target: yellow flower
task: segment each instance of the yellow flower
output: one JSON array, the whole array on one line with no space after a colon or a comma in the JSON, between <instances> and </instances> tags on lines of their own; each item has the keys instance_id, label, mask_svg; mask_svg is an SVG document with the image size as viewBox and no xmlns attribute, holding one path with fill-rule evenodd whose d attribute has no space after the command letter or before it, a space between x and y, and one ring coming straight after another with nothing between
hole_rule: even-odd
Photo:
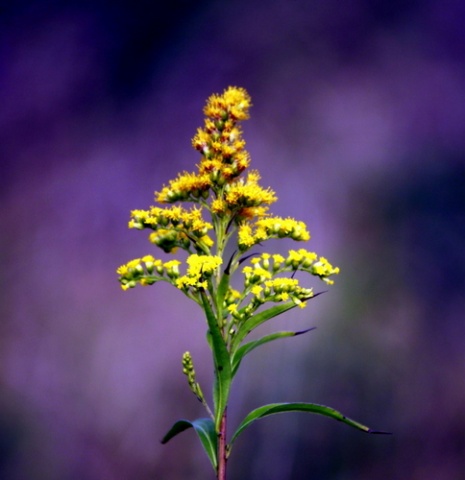
<instances>
[{"instance_id":1,"label":"yellow flower","mask_svg":"<svg viewBox=\"0 0 465 480\"><path fill-rule=\"evenodd\" d=\"M239 225L238 232L238 243L240 250L244 251L250 248L257 243L253 235L251 226L248 224Z\"/></svg>"},{"instance_id":2,"label":"yellow flower","mask_svg":"<svg viewBox=\"0 0 465 480\"><path fill-rule=\"evenodd\" d=\"M159 280L162 280L162 277L153 276L154 269L156 268L159 275L162 275L163 271L160 267L161 261L155 259L152 255L147 255L139 259L135 259L128 262L124 265L118 267L117 271L122 290L126 290L135 287L138 283L145 286L152 284Z\"/></svg>"},{"instance_id":3,"label":"yellow flower","mask_svg":"<svg viewBox=\"0 0 465 480\"><path fill-rule=\"evenodd\" d=\"M229 87L220 95L215 94L209 97L203 112L207 115L204 129L199 128L192 140L193 147L201 153L202 159L199 168L199 175L207 174L211 182L211 187L215 193L227 183L229 183L241 174L250 164L249 154L244 150L245 142L242 138L242 132L237 123L248 118L248 111L251 105L250 98L245 90L235 87ZM164 197L168 194L174 195L174 192L166 191Z\"/></svg>"},{"instance_id":4,"label":"yellow flower","mask_svg":"<svg viewBox=\"0 0 465 480\"><path fill-rule=\"evenodd\" d=\"M211 239L207 236L207 232L214 227L203 219L201 209L193 207L190 211L179 206L172 206L167 208L153 207L149 211L137 210L131 212L132 219L129 225L139 229L148 228L155 231L149 237L150 241L161 248L166 252L175 252L178 247L188 250L192 244L199 251L208 251L208 249L213 243Z\"/></svg>"},{"instance_id":5,"label":"yellow flower","mask_svg":"<svg viewBox=\"0 0 465 480\"><path fill-rule=\"evenodd\" d=\"M228 306L231 304L235 304L235 302L241 298L241 293L233 288L229 287L224 301L225 305Z\"/></svg>"},{"instance_id":6,"label":"yellow flower","mask_svg":"<svg viewBox=\"0 0 465 480\"><path fill-rule=\"evenodd\" d=\"M128 272L128 268L126 263L125 265L121 265L121 266L117 268L116 272L117 274L122 276L126 276Z\"/></svg>"},{"instance_id":7,"label":"yellow flower","mask_svg":"<svg viewBox=\"0 0 465 480\"><path fill-rule=\"evenodd\" d=\"M256 244L271 238L283 238L287 237L297 241L307 241L310 237L304 222L298 221L291 218L272 217L259 218L253 225L255 231L250 224L241 225L239 228L239 247L242 252Z\"/></svg>"},{"instance_id":8,"label":"yellow flower","mask_svg":"<svg viewBox=\"0 0 465 480\"><path fill-rule=\"evenodd\" d=\"M135 210L131 211L131 218L128 224L129 228L143 229L144 228L144 224L147 218L148 214L148 212L144 210Z\"/></svg>"},{"instance_id":9,"label":"yellow flower","mask_svg":"<svg viewBox=\"0 0 465 480\"><path fill-rule=\"evenodd\" d=\"M179 241L178 234L177 232L173 230L160 229L149 235L149 240L160 248L167 253L173 253L177 250Z\"/></svg>"},{"instance_id":10,"label":"yellow flower","mask_svg":"<svg viewBox=\"0 0 465 480\"><path fill-rule=\"evenodd\" d=\"M251 100L248 94L245 89L241 88L233 87L228 87L224 93L224 98L227 106L230 110L233 117L238 120L244 120L249 118L248 111L251 105Z\"/></svg>"},{"instance_id":11,"label":"yellow flower","mask_svg":"<svg viewBox=\"0 0 465 480\"><path fill-rule=\"evenodd\" d=\"M272 255L273 261L273 266L272 270L274 273L278 272L281 268L285 260L283 256L279 254L274 254Z\"/></svg>"},{"instance_id":12,"label":"yellow flower","mask_svg":"<svg viewBox=\"0 0 465 480\"><path fill-rule=\"evenodd\" d=\"M273 288L275 292L288 292L294 289L299 283L297 279L282 277L284 278L276 278L272 280L266 281L265 284L268 288Z\"/></svg>"},{"instance_id":13,"label":"yellow flower","mask_svg":"<svg viewBox=\"0 0 465 480\"><path fill-rule=\"evenodd\" d=\"M193 173L184 172L175 179L170 181L168 186L163 187L162 192L156 192L155 195L156 200L160 203L172 203L178 201L197 200L205 194L207 193L211 185L210 179L208 175L200 175Z\"/></svg>"},{"instance_id":14,"label":"yellow flower","mask_svg":"<svg viewBox=\"0 0 465 480\"><path fill-rule=\"evenodd\" d=\"M270 188L264 189L258 185L259 175L255 172L250 172L245 181L241 180L226 187L225 199L230 208L245 207L255 207L275 202L277 198L274 192Z\"/></svg>"},{"instance_id":15,"label":"yellow flower","mask_svg":"<svg viewBox=\"0 0 465 480\"><path fill-rule=\"evenodd\" d=\"M264 288L258 285L256 285L252 287L251 292L253 295L258 296L262 291L263 289Z\"/></svg>"},{"instance_id":16,"label":"yellow flower","mask_svg":"<svg viewBox=\"0 0 465 480\"><path fill-rule=\"evenodd\" d=\"M198 277L198 278L202 275L211 275L222 263L222 258L217 256L192 254L187 258L188 270L188 275L192 277Z\"/></svg>"},{"instance_id":17,"label":"yellow flower","mask_svg":"<svg viewBox=\"0 0 465 480\"><path fill-rule=\"evenodd\" d=\"M307 230L305 223L301 221L297 221L291 218L271 217L260 219L257 222L257 227L265 230L269 236L281 238L288 237L298 241L306 241L310 239L310 235Z\"/></svg>"},{"instance_id":18,"label":"yellow flower","mask_svg":"<svg viewBox=\"0 0 465 480\"><path fill-rule=\"evenodd\" d=\"M210 141L210 134L206 131L198 127L196 135L193 137L192 142L193 147L203 153L208 153L208 144Z\"/></svg>"},{"instance_id":19,"label":"yellow flower","mask_svg":"<svg viewBox=\"0 0 465 480\"><path fill-rule=\"evenodd\" d=\"M224 215L227 211L227 205L223 198L217 198L212 201L211 208L212 213L219 215Z\"/></svg>"},{"instance_id":20,"label":"yellow flower","mask_svg":"<svg viewBox=\"0 0 465 480\"><path fill-rule=\"evenodd\" d=\"M249 96L245 89L234 87L229 87L224 91L223 95L217 95L215 94L210 96L204 109L205 115L214 119L225 120L229 117L233 118L235 120L244 120L249 118L248 111L251 105L251 101Z\"/></svg>"},{"instance_id":21,"label":"yellow flower","mask_svg":"<svg viewBox=\"0 0 465 480\"><path fill-rule=\"evenodd\" d=\"M229 306L228 304L227 310L232 314L237 312L237 305L235 304L230 304Z\"/></svg>"},{"instance_id":22,"label":"yellow flower","mask_svg":"<svg viewBox=\"0 0 465 480\"><path fill-rule=\"evenodd\" d=\"M290 250L288 256L286 260L286 265L290 266L295 269L299 269L308 270L314 263L318 259L316 253L308 251L304 249L297 250Z\"/></svg>"},{"instance_id":23,"label":"yellow flower","mask_svg":"<svg viewBox=\"0 0 465 480\"><path fill-rule=\"evenodd\" d=\"M222 168L223 164L220 159L216 158L212 158L214 159L204 159L199 166L199 173L202 175L207 174L211 176L212 172L213 173L213 177L217 176L217 174Z\"/></svg>"},{"instance_id":24,"label":"yellow flower","mask_svg":"<svg viewBox=\"0 0 465 480\"><path fill-rule=\"evenodd\" d=\"M185 275L180 277L175 281L175 285L178 289L183 290L187 290L191 287L196 287L198 283L198 279Z\"/></svg>"},{"instance_id":25,"label":"yellow flower","mask_svg":"<svg viewBox=\"0 0 465 480\"><path fill-rule=\"evenodd\" d=\"M266 279L270 279L272 277L271 273L263 268L259 264L255 264L253 268L249 266L245 266L242 271L243 271L245 279L245 286L248 287L248 286L263 283Z\"/></svg>"},{"instance_id":26,"label":"yellow flower","mask_svg":"<svg viewBox=\"0 0 465 480\"><path fill-rule=\"evenodd\" d=\"M186 262L188 265L187 274L176 279L174 284L178 288L185 291L189 290L190 288L197 289L202 288L207 289L208 285L207 281L222 263L221 257L209 255L204 255L192 254L187 258Z\"/></svg>"},{"instance_id":27,"label":"yellow flower","mask_svg":"<svg viewBox=\"0 0 465 480\"><path fill-rule=\"evenodd\" d=\"M328 261L325 257L320 257L318 261L313 264L312 267L311 273L318 276L326 283L330 285L334 283L334 281L328 278L330 275L339 274L340 270L338 267L333 267Z\"/></svg>"},{"instance_id":28,"label":"yellow flower","mask_svg":"<svg viewBox=\"0 0 465 480\"><path fill-rule=\"evenodd\" d=\"M199 247L205 246L208 249L214 245L214 241L207 235L205 235L201 237L198 242ZM204 251L203 247L202 249L201 247L200 250Z\"/></svg>"},{"instance_id":29,"label":"yellow flower","mask_svg":"<svg viewBox=\"0 0 465 480\"><path fill-rule=\"evenodd\" d=\"M167 275L171 278L178 278L180 273L179 270L179 265L182 263L178 260L171 260L169 261L164 263L163 266L165 268Z\"/></svg>"}]
</instances>

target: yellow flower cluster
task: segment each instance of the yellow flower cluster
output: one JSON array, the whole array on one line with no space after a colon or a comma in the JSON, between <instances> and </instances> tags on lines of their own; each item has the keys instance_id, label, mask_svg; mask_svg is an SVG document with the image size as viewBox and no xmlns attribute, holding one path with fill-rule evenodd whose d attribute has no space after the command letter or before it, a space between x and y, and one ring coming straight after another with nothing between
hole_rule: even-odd
<instances>
[{"instance_id":1,"label":"yellow flower cluster","mask_svg":"<svg viewBox=\"0 0 465 480\"><path fill-rule=\"evenodd\" d=\"M231 287L229 287L224 300L224 308L229 310L231 305L233 310L237 308L237 303L240 301L241 297L241 293L237 290Z\"/></svg>"},{"instance_id":2,"label":"yellow flower cluster","mask_svg":"<svg viewBox=\"0 0 465 480\"><path fill-rule=\"evenodd\" d=\"M192 254L187 259L187 270L186 275L181 276L179 266L181 262L175 259L164 262L149 255L136 259L130 261L117 269L123 291L134 287L138 284L143 285L150 285L158 281L165 281L170 283L187 293L194 292L201 288L207 289L209 280L222 263L222 259L216 256Z\"/></svg>"},{"instance_id":3,"label":"yellow flower cluster","mask_svg":"<svg viewBox=\"0 0 465 480\"><path fill-rule=\"evenodd\" d=\"M208 288L208 280L217 270L222 263L222 258L217 256L207 255L201 255L193 254L188 257L187 262L188 265L187 274L177 279L175 285L180 289L186 291L190 289L197 290L201 288L205 290Z\"/></svg>"},{"instance_id":4,"label":"yellow flower cluster","mask_svg":"<svg viewBox=\"0 0 465 480\"><path fill-rule=\"evenodd\" d=\"M175 179L170 181L168 186L166 186L159 192L155 192L155 198L158 203L172 203L180 201L189 201L198 202L200 198L207 198L211 183L209 176L205 174L188 173L184 172Z\"/></svg>"},{"instance_id":5,"label":"yellow flower cluster","mask_svg":"<svg viewBox=\"0 0 465 480\"><path fill-rule=\"evenodd\" d=\"M254 297L252 300L253 311L259 305L268 301L275 302L280 302L292 300L301 307L306 306L302 301L311 298L313 295L312 289L301 288L298 280L294 278L282 277L275 277L276 274L290 271L291 270L282 256L274 255L277 261L270 262L271 255L264 253L261 257L251 259L252 266L246 266L243 268L244 280L244 292L250 292Z\"/></svg>"},{"instance_id":6,"label":"yellow flower cluster","mask_svg":"<svg viewBox=\"0 0 465 480\"><path fill-rule=\"evenodd\" d=\"M309 299L313 296L313 290L310 288L304 288L299 285L299 280L292 278L283 277L277 278L265 282L265 287L263 291L264 301L281 302L291 300L301 308L304 308L306 305L305 301Z\"/></svg>"},{"instance_id":7,"label":"yellow flower cluster","mask_svg":"<svg viewBox=\"0 0 465 480\"><path fill-rule=\"evenodd\" d=\"M193 147L201 153L202 157L197 173L189 173L185 172L172 181L156 194L156 200L161 203L172 203L178 201L192 201L197 202L207 198L209 189L213 189L215 193L225 184L230 182L241 174L250 165L250 158L248 153L244 148L245 144L238 122L249 118L248 111L251 105L250 98L245 89L230 87L221 95L212 95L208 100L204 112L207 117L203 129L199 128L192 141Z\"/></svg>"},{"instance_id":8,"label":"yellow flower cluster","mask_svg":"<svg viewBox=\"0 0 465 480\"><path fill-rule=\"evenodd\" d=\"M251 99L245 89L234 87L228 87L222 95L213 94L208 98L207 103L204 109L204 114L209 117L217 121L238 120L245 120L249 118L249 114L248 111L251 105Z\"/></svg>"},{"instance_id":9,"label":"yellow flower cluster","mask_svg":"<svg viewBox=\"0 0 465 480\"><path fill-rule=\"evenodd\" d=\"M295 220L291 218L284 219L280 217L271 217L259 218L253 225L250 223L244 223L239 226L238 233L238 246L241 251L246 251L255 245L271 238L283 238L287 237L297 241L306 241L310 239L310 235L304 222Z\"/></svg>"},{"instance_id":10,"label":"yellow flower cluster","mask_svg":"<svg viewBox=\"0 0 465 480\"><path fill-rule=\"evenodd\" d=\"M266 209L261 205L268 205L275 202L277 198L275 194L270 188L264 189L258 183L260 176L257 171L250 171L245 179L241 179L233 183L226 185L224 189L224 197L223 206L224 212L234 216L237 223L241 223L242 220L260 217L266 214Z\"/></svg>"},{"instance_id":11,"label":"yellow flower cluster","mask_svg":"<svg viewBox=\"0 0 465 480\"><path fill-rule=\"evenodd\" d=\"M264 303L292 301L302 307L313 294L312 290L301 287L293 275L297 271L309 272L329 284L333 283L330 277L340 272L325 259L303 249L290 250L288 256L263 254L251 260L251 264L243 268L244 289L241 293L228 286L227 291L220 294L220 302L213 297L218 293L220 279L225 276L220 270L226 246L232 235L236 235L236 251L228 262L227 275L232 274L247 257L240 258L251 248L269 239L289 238L296 241L309 241L310 235L304 222L268 214L269 206L277 200L275 192L269 188L260 187L260 174L253 170L243 174L250 164L250 157L245 148L240 122L249 118L250 98L244 89L229 86L221 95L210 96L204 109L206 117L203 128L198 129L191 144L202 156L195 173L183 172L155 194L156 201L163 204L173 204L179 202L193 202L201 207L188 209L175 205L131 211L129 228L151 230L149 240L168 254L180 248L188 252L186 274L181 274L179 270L180 261L175 260L164 263L149 256L129 262L118 269L122 289L128 289L138 284L147 285L160 280L168 281L202 306L201 289L207 292L219 316L245 319ZM202 211L210 214L211 223L203 219ZM209 236L211 229L216 234L215 240ZM292 274L292 278L282 277L283 273Z\"/></svg>"},{"instance_id":12,"label":"yellow flower cluster","mask_svg":"<svg viewBox=\"0 0 465 480\"><path fill-rule=\"evenodd\" d=\"M309 252L304 249L296 250L290 250L288 259L285 261L295 270L305 271L319 277L322 280L329 285L335 282L328 277L339 274L340 270L339 267L333 267L325 257L319 257L313 252Z\"/></svg>"},{"instance_id":13,"label":"yellow flower cluster","mask_svg":"<svg viewBox=\"0 0 465 480\"><path fill-rule=\"evenodd\" d=\"M179 206L174 206L170 208L165 208L153 207L149 210L133 210L131 213L131 218L129 222L129 228L143 229L148 228L155 231L149 236L150 241L168 253L173 252L179 247L189 251L191 245L199 252L201 251L207 253L209 248L213 245L213 241L206 233L214 227L209 223L204 221L201 210L194 208L187 210Z\"/></svg>"},{"instance_id":14,"label":"yellow flower cluster","mask_svg":"<svg viewBox=\"0 0 465 480\"><path fill-rule=\"evenodd\" d=\"M272 255L264 253L259 257L252 258L253 269L245 266L243 270L246 277L247 284L247 272L260 272L263 276L263 272L274 275L286 272L292 272L301 271L306 272L318 277L326 283L331 284L335 283L328 277L338 274L340 270L338 267L333 267L325 257L319 257L315 252L311 252L304 249L297 250L289 250L287 259L278 254Z\"/></svg>"},{"instance_id":15,"label":"yellow flower cluster","mask_svg":"<svg viewBox=\"0 0 465 480\"><path fill-rule=\"evenodd\" d=\"M265 303L270 302L277 303L291 301L296 305L303 309L306 305L306 301L314 296L312 288L304 288L299 285L298 279L285 277L277 277L273 278L270 272L257 266L253 267L248 266L243 269L245 280L244 293L237 298L230 298L228 303L224 306L233 319L233 323L242 323L252 316L259 307ZM244 306L240 305L248 296L248 303Z\"/></svg>"},{"instance_id":16,"label":"yellow flower cluster","mask_svg":"<svg viewBox=\"0 0 465 480\"><path fill-rule=\"evenodd\" d=\"M290 250L286 258L279 254L272 255L265 253L250 260L251 265L244 266L242 270L244 277L244 288L242 294L234 290L228 293L224 303L224 307L236 321L242 322L248 318L263 304L267 302L281 302L292 301L301 308L306 307L306 301L313 296L313 289L301 287L297 278L276 276L285 273L295 274L298 270L317 276L327 284L334 283L329 277L339 273L339 268L333 266L323 257L318 257L316 253L301 249L297 250ZM242 302L249 296L252 296L247 306L241 307Z\"/></svg>"}]
</instances>

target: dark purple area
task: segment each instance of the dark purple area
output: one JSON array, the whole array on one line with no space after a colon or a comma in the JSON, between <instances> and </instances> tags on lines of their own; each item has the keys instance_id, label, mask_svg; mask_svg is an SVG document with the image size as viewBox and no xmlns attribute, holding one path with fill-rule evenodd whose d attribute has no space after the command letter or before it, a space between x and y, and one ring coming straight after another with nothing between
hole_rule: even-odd
<instances>
[{"instance_id":1,"label":"dark purple area","mask_svg":"<svg viewBox=\"0 0 465 480\"><path fill-rule=\"evenodd\" d=\"M238 439L230 465L230 478L280 480L438 480L465 480L465 352L464 346L465 276L465 3L457 0L401 1L181 1L165 2L49 1L13 1L0 7L0 219L0 479L9 480L129 480L214 478L206 456L190 430L163 447L159 441L176 419L205 416L181 374L181 354L190 349L205 392L212 381L202 312L167 284L121 292L117 283L116 266L154 251L143 233L126 229L130 209L151 206L154 192L180 171L192 171L199 158L189 141L203 121L202 109L207 96L230 85L245 87L252 96L251 120L244 123L244 138L264 186L270 185L280 197L272 212L306 221L313 237L308 246L342 268L334 286L303 310L272 321L263 331L317 327L316 331L261 348L244 361L229 408L232 426L258 405L279 401L305 401L327 404L377 430L394 431L394 437L364 435L330 419L296 414L261 420ZM296 247L295 243L275 242L263 248L271 253Z\"/></svg>"}]
</instances>

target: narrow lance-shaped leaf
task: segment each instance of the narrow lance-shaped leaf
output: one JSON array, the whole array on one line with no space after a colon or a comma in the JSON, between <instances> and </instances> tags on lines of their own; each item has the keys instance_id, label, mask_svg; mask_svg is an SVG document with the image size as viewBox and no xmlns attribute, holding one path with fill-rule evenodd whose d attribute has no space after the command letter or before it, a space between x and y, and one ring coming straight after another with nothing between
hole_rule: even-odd
<instances>
[{"instance_id":1,"label":"narrow lance-shaped leaf","mask_svg":"<svg viewBox=\"0 0 465 480\"><path fill-rule=\"evenodd\" d=\"M291 301L286 303L274 306L266 310L260 312L254 315L245 321L238 329L233 339L232 344L232 350L233 352L242 341L249 333L260 325L268 320L281 314L291 309L296 307L296 304Z\"/></svg>"},{"instance_id":2,"label":"narrow lance-shaped leaf","mask_svg":"<svg viewBox=\"0 0 465 480\"><path fill-rule=\"evenodd\" d=\"M281 338L292 337L300 335L312 330L317 327L313 327L302 331L293 332L295 331L287 331L277 332L263 337L255 341L252 341L241 346L233 355L231 360L232 372L232 378L236 374L242 360L246 355L258 347L262 345Z\"/></svg>"},{"instance_id":3,"label":"narrow lance-shaped leaf","mask_svg":"<svg viewBox=\"0 0 465 480\"><path fill-rule=\"evenodd\" d=\"M215 378L213 394L215 407L215 421L216 431L219 432L220 424L222 416L227 404L231 381L231 370L230 357L219 326L210 304L209 300L204 290L200 290L202 299L211 337L211 341L215 370Z\"/></svg>"},{"instance_id":4,"label":"narrow lance-shaped leaf","mask_svg":"<svg viewBox=\"0 0 465 480\"><path fill-rule=\"evenodd\" d=\"M366 426L358 422L347 417L338 411L326 406L310 403L273 403L257 408L248 414L239 426L231 439L231 446L236 438L254 421L270 415L287 412L307 412L327 416L367 433L376 434L390 434L387 432L373 430Z\"/></svg>"},{"instance_id":5,"label":"narrow lance-shaped leaf","mask_svg":"<svg viewBox=\"0 0 465 480\"><path fill-rule=\"evenodd\" d=\"M173 437L189 428L194 428L209 458L214 470L216 471L217 465L217 435L213 421L209 418L201 418L193 421L183 420L179 420L174 424L161 441L162 444L166 444Z\"/></svg>"},{"instance_id":6,"label":"narrow lance-shaped leaf","mask_svg":"<svg viewBox=\"0 0 465 480\"><path fill-rule=\"evenodd\" d=\"M230 277L228 269L226 269L223 273L220 281L218 286L217 293L216 298L217 296L217 311L220 312L222 311L223 303L229 287Z\"/></svg>"},{"instance_id":7,"label":"narrow lance-shaped leaf","mask_svg":"<svg viewBox=\"0 0 465 480\"><path fill-rule=\"evenodd\" d=\"M256 328L263 323L274 317L275 317L297 306L297 304L292 301L291 301L277 305L254 315L247 319L238 329L232 342L232 351L234 352L247 335ZM325 292L320 292L310 296L306 300L311 300Z\"/></svg>"}]
</instances>

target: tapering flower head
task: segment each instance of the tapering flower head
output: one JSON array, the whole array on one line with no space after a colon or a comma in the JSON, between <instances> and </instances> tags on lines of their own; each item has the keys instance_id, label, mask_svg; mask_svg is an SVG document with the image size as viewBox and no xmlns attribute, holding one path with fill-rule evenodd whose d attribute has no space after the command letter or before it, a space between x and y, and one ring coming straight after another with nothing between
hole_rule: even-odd
<instances>
[{"instance_id":1,"label":"tapering flower head","mask_svg":"<svg viewBox=\"0 0 465 480\"><path fill-rule=\"evenodd\" d=\"M202 306L201 292L207 292L219 315L235 322L245 321L265 302L292 302L302 307L313 294L311 289L301 287L294 275L296 271L302 271L318 277L328 284L333 282L330 277L338 273L339 269L332 266L326 259L304 249L290 250L287 257L264 253L259 257L252 258L250 264L243 267L244 284L242 293L228 287L224 292L219 282L224 275L231 275L247 257L240 257L270 239L288 239L305 242L311 238L304 221L274 216L268 210L277 199L274 190L260 186L260 174L255 170L246 171L250 165L250 155L245 149L241 122L248 119L251 99L243 88L229 87L222 94L209 96L204 111L206 116L203 128L198 129L192 140L193 147L201 155L195 172L182 172L155 194L155 201L166 206L153 206L146 210L132 210L129 225L130 229L149 229L149 241L166 253L174 253L183 249L188 255L185 263L178 260L163 262L148 256L130 261L118 269L122 289L128 289L138 284L149 285L159 281L168 281ZM222 260L228 241L234 242L235 252L228 261ZM179 205L187 202L195 205L190 208ZM221 302L212 298L218 290Z\"/></svg>"},{"instance_id":2,"label":"tapering flower head","mask_svg":"<svg viewBox=\"0 0 465 480\"><path fill-rule=\"evenodd\" d=\"M301 285L301 277L312 275L329 284L333 283L332 276L339 273L339 268L333 267L327 259L305 249L289 250L288 255L272 254L260 251L266 241L272 239L289 239L306 243L311 237L304 222L289 217L283 218L269 213L269 208L277 199L274 191L259 184L260 176L256 170L245 171L250 167L250 157L245 148L240 122L249 119L250 97L243 88L229 87L221 94L210 96L204 109L206 117L204 127L198 129L191 143L201 157L195 172L183 172L155 193L155 201L163 205L131 211L129 229L148 229L150 242L162 250L164 255L184 251L185 260L172 259L167 261L148 255L132 260L116 269L123 291L138 285L146 286L163 281L171 284L202 308L208 328L207 339L213 358L215 379L213 389L213 410L209 406L197 381L191 353L185 352L182 357L182 368L190 389L207 410L210 418L177 421L163 439L163 443L187 428L194 427L210 459L218 478L225 478L226 459L230 455L233 441L251 422L267 415L288 411L304 411L331 416L365 431L369 429L334 410L320 405L301 403L272 404L254 410L245 418L231 438L231 442L226 444L227 407L232 381L245 355L263 344L282 338L295 336L310 330L276 332L251 341L245 339L263 323L295 307L304 308L309 300L315 297L313 289ZM233 288L232 276L242 272L242 284L239 289ZM182 202L194 204L188 207L180 206Z\"/></svg>"}]
</instances>

